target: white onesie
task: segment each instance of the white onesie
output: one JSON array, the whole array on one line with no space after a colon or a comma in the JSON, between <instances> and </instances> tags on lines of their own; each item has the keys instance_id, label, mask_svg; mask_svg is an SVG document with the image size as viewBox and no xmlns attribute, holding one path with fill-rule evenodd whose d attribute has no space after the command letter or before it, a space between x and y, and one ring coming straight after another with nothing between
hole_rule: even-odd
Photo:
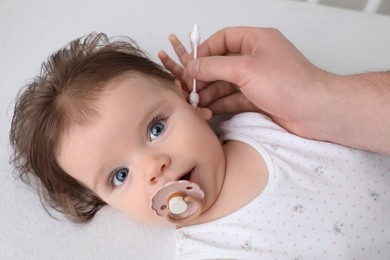
<instances>
[{"instance_id":1,"label":"white onesie","mask_svg":"<svg viewBox=\"0 0 390 260\"><path fill-rule=\"evenodd\" d=\"M253 146L265 160L269 171L269 181L264 191L242 208L225 217L208 223L177 229L177 255L179 259L390 259L390 157L349 148L335 144L304 139L289 133L261 114L253 113L245 113L236 116L230 120L221 124L220 129L222 141L238 140Z\"/></svg>"}]
</instances>

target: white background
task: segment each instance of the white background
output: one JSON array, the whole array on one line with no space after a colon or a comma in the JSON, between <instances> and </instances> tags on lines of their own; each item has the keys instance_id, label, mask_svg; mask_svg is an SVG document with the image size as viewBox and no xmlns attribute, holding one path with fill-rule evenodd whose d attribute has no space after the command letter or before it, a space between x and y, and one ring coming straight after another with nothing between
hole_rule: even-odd
<instances>
[{"instance_id":1,"label":"white background","mask_svg":"<svg viewBox=\"0 0 390 260\"><path fill-rule=\"evenodd\" d=\"M10 153L8 134L13 111L14 99L18 90L39 72L41 62L53 52L75 38L85 35L93 31L106 33L110 36L126 35L131 37L157 61L156 56L160 49L168 50L172 54L167 38L170 33L175 33L185 41L195 22L199 24L203 40L221 27L242 25L277 27L315 64L327 70L341 74L373 70L382 70L390 67L390 17L364 14L360 12L279 0L167 0L163 1L131 0L106 1L102 0L67 1L41 0L30 1L14 0L0 0L0 185L0 259L172 259L174 243L173 230L151 228L129 221L116 212L107 207L99 213L93 223L83 226L77 226L65 220L54 220L44 211L35 192L15 178L8 160Z\"/></svg>"}]
</instances>

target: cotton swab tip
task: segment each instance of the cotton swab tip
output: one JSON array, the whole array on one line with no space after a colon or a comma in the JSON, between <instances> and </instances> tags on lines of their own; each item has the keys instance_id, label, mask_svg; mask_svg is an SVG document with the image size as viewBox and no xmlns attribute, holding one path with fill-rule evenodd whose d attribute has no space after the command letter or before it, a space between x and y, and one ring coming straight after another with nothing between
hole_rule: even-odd
<instances>
[{"instance_id":1,"label":"cotton swab tip","mask_svg":"<svg viewBox=\"0 0 390 260\"><path fill-rule=\"evenodd\" d=\"M197 108L199 103L200 97L199 99L199 94L195 92L191 92L189 97L191 105L195 108Z\"/></svg>"},{"instance_id":2,"label":"cotton swab tip","mask_svg":"<svg viewBox=\"0 0 390 260\"><path fill-rule=\"evenodd\" d=\"M198 46L200 42L200 36L199 27L196 23L193 28L193 30L190 35L191 41L194 46Z\"/></svg>"}]
</instances>

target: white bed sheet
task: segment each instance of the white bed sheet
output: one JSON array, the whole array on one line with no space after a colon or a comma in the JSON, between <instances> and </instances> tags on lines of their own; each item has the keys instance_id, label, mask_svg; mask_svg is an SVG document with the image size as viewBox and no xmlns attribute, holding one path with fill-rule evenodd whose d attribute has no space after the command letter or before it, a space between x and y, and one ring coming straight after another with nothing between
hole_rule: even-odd
<instances>
[{"instance_id":1,"label":"white bed sheet","mask_svg":"<svg viewBox=\"0 0 390 260\"><path fill-rule=\"evenodd\" d=\"M12 168L8 163L10 151L8 139L8 133L13 112L14 98L19 88L38 73L42 61L50 54L72 39L93 32L106 32L109 36L126 35L131 37L155 59L158 51L163 48L173 55L166 37L171 33L176 33L182 40L186 38L194 23L199 23L203 39L222 27L240 25L277 27L315 64L330 71L344 74L372 70L385 70L390 68L390 18L385 16L364 14L359 12L280 0L201 0L167 0L163 1L127 0L106 1L102 0L67 1L39 0L32 1L14 0L0 0L0 112L0 198L0 259L173 259L173 229L156 229L131 222L112 209L106 208L99 213L93 223L83 226L75 225L65 220L54 220L44 211L34 190L28 188L12 175Z\"/></svg>"}]
</instances>

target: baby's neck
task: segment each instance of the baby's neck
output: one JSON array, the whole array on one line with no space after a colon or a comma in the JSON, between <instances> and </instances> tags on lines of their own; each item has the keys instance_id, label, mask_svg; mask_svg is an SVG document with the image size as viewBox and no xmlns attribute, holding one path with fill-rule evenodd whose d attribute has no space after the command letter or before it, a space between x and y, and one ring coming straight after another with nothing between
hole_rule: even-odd
<instances>
[{"instance_id":1,"label":"baby's neck","mask_svg":"<svg viewBox=\"0 0 390 260\"><path fill-rule=\"evenodd\" d=\"M226 162L226 170L224 183L218 198L213 205L213 206L196 219L187 225L192 225L204 223L221 218L241 208L260 194L264 189L268 181L268 170L265 162L259 153L252 147L242 142L236 141L229 141L223 145Z\"/></svg>"}]
</instances>

